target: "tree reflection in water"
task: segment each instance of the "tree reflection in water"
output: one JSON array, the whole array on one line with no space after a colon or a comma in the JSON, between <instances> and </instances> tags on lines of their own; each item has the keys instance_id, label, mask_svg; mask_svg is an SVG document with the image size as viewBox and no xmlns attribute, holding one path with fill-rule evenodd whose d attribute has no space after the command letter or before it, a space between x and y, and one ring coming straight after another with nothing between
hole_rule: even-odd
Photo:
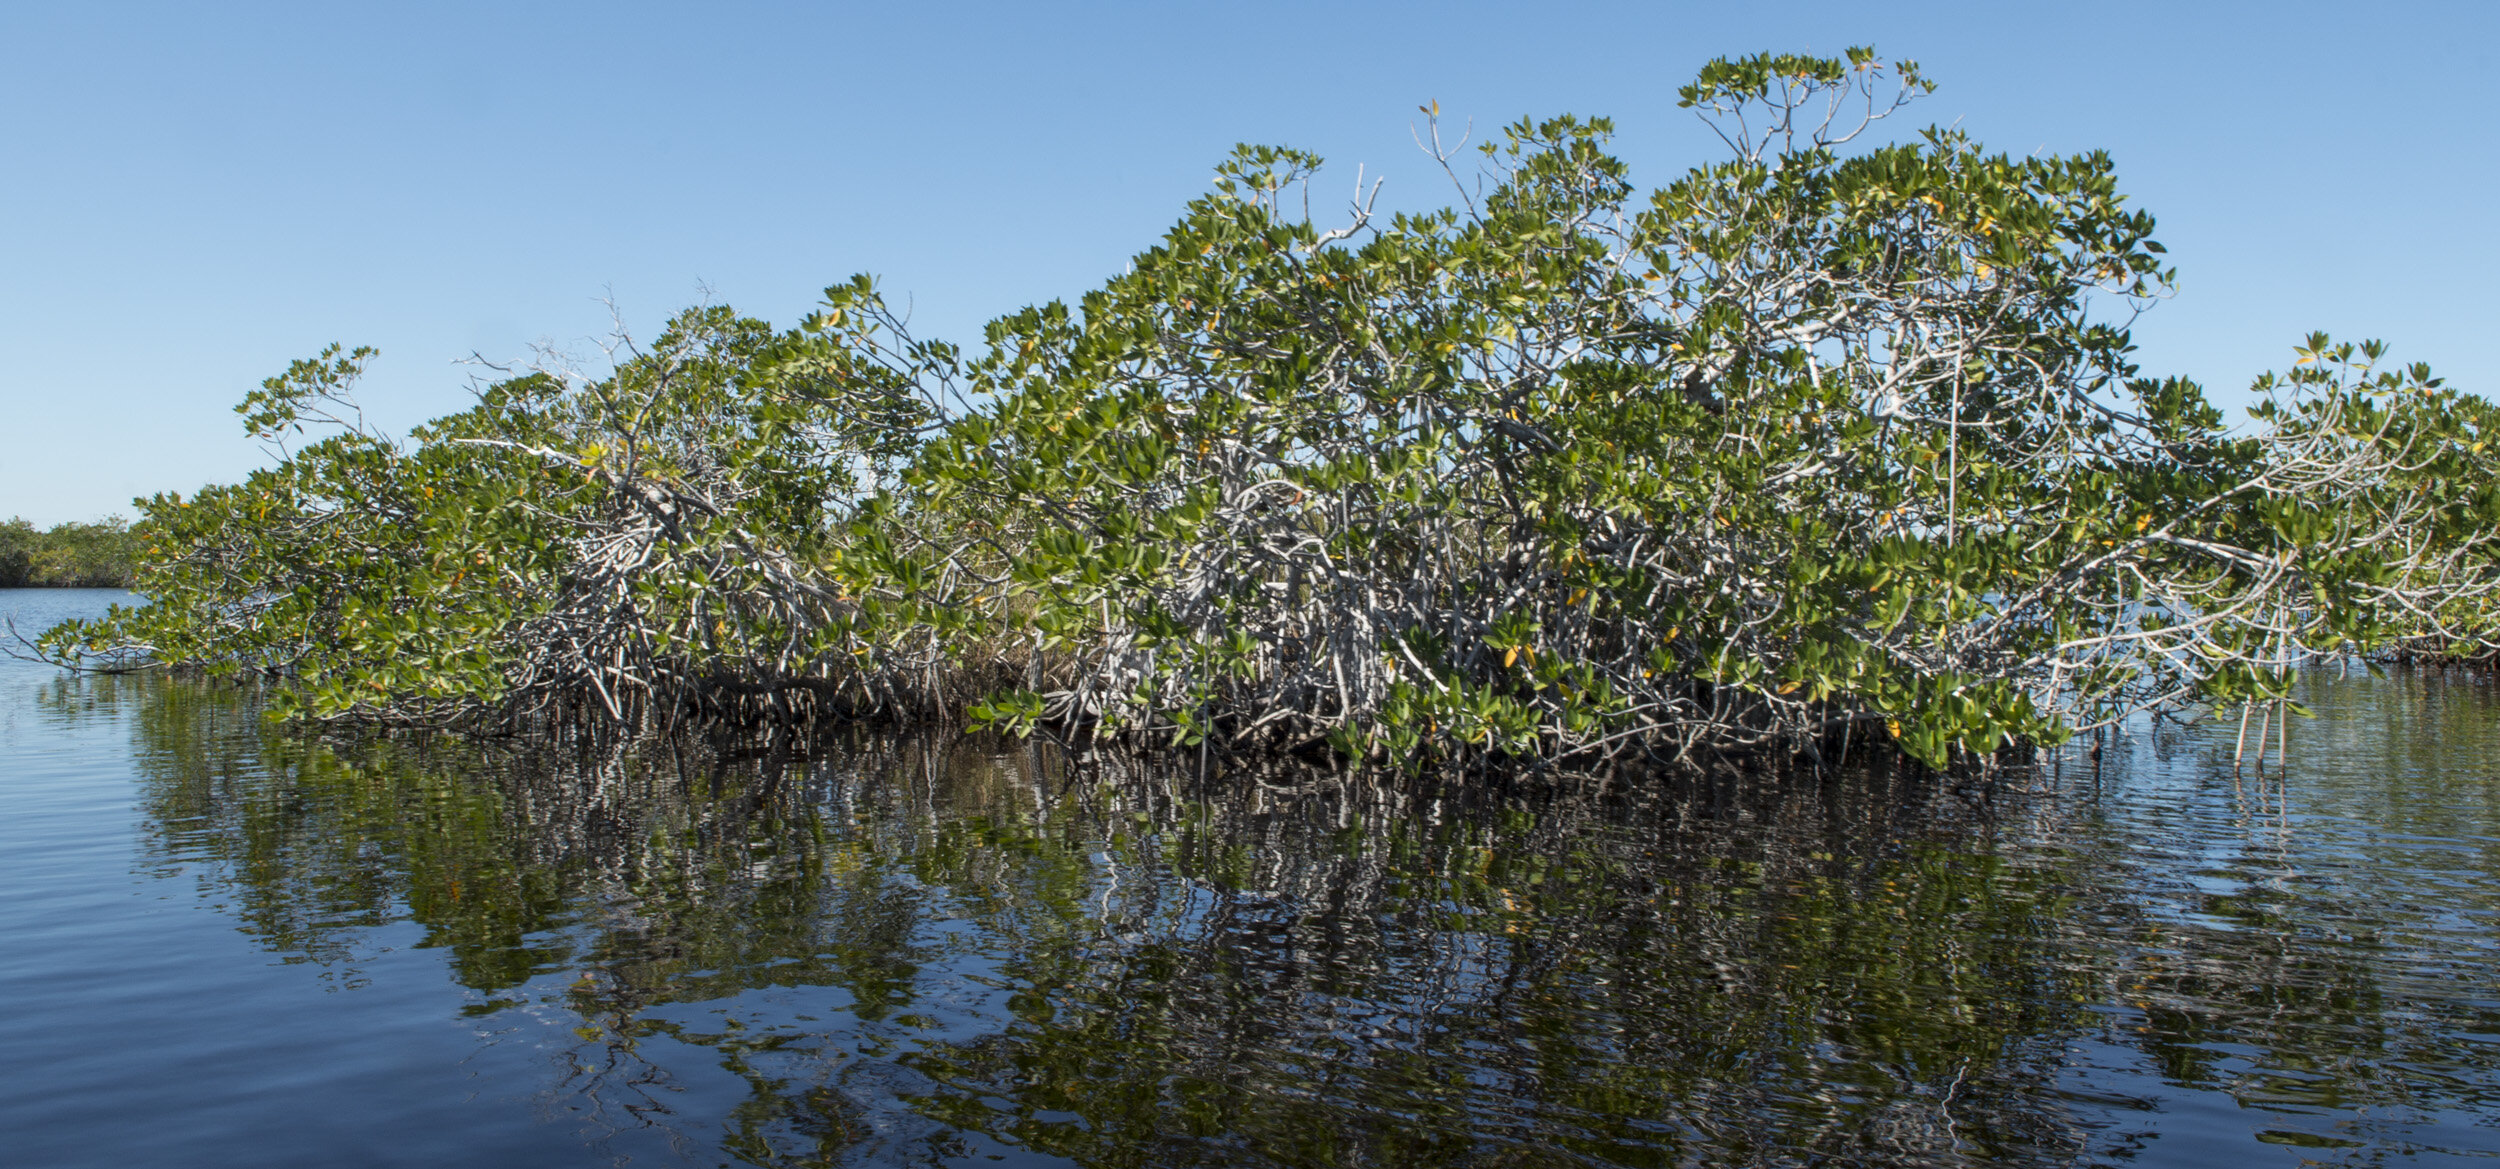
<instances>
[{"instance_id":1,"label":"tree reflection in water","mask_svg":"<svg viewBox=\"0 0 2500 1169\"><path fill-rule=\"evenodd\" d=\"M2154 1124L2127 1081L2077 1076L2079 1043L2142 1051L2171 1083L2228 1089L2260 1107L2303 1085L2226 1065L2231 1043L2294 1050L2343 1107L2488 1108L2493 1078L2463 1065L2453 1019L2430 1028L2364 950L2305 944L2301 905L2242 894L2183 918L2146 893L2170 863L2106 821L2107 805L2033 775L1989 794L1897 772L1717 778L1471 790L1244 771L998 741L853 737L805 744L604 744L569 735L488 743L407 737L319 741L264 732L245 692L194 685L91 681L79 701L134 704L152 858L199 876L268 949L351 984L374 926L412 920L444 951L482 1032L520 1034L514 1019L562 1019L541 1100L595 1131L660 1128L682 1149L767 1165L930 1161L1007 1146L1090 1165L1557 1165L2065 1163L2119 1150ZM744 1097L716 1110L686 1085L711 1065L744 1082Z\"/></svg>"}]
</instances>

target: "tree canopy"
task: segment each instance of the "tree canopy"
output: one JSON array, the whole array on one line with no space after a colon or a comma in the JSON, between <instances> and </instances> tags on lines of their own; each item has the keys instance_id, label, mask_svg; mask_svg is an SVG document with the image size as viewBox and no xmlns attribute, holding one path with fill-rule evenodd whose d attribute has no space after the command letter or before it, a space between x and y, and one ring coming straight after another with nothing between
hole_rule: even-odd
<instances>
[{"instance_id":1,"label":"tree canopy","mask_svg":"<svg viewBox=\"0 0 2500 1169\"><path fill-rule=\"evenodd\" d=\"M399 440L363 424L350 390L371 352L333 349L270 380L239 409L281 457L239 484L142 501L142 606L55 631L45 643L64 662L174 662L284 676L296 716L469 723L561 709L630 723L674 716L928 718L1130 732L1207 749L1302 748L1396 763L1688 757L1693 751L1889 744L1929 764L2063 738L2148 708L2276 700L2303 659L2407 644L2487 645L2499 500L2486 404L2365 346L2309 337L2236 428L2195 384L2139 370L2127 326L2174 284L2150 214L2128 208L2107 155L2006 156L1949 127L1887 137L1879 125L1932 88L1915 65L1856 50L1836 59L1769 54L1711 63L1679 98L1718 131L1727 153L1652 191L1634 187L1600 117L1520 121L1480 147L1444 146L1436 107L1422 111L1455 199L1437 212L1378 216L1366 196L1332 220L1308 212L1312 155L1243 146L1157 245L1095 291L1001 317L971 349L913 338L866 277L829 289L820 311L787 329L702 306L590 373L547 361L483 385L476 406Z\"/></svg>"}]
</instances>

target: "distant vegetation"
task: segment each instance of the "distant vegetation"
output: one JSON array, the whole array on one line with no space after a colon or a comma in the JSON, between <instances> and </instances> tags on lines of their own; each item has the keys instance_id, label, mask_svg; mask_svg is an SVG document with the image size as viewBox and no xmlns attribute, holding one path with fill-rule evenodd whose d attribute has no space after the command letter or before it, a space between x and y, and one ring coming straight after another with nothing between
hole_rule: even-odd
<instances>
[{"instance_id":1,"label":"distant vegetation","mask_svg":"<svg viewBox=\"0 0 2500 1169\"><path fill-rule=\"evenodd\" d=\"M41 587L127 588L133 581L137 558L137 536L120 517L113 517L92 523L66 522L44 531L21 517L0 522L0 588Z\"/></svg>"},{"instance_id":2,"label":"distant vegetation","mask_svg":"<svg viewBox=\"0 0 2500 1169\"><path fill-rule=\"evenodd\" d=\"M2193 384L2140 371L2126 326L2173 287L2151 216L2125 206L2108 156L1997 155L1949 127L1873 145L1869 129L1933 86L1861 49L1835 60L1771 55L1713 63L1680 95L1726 142L1726 154L1650 192L1629 183L1604 119L1525 121L1462 153L1426 107L1431 158L1453 181L1449 208L1382 219L1364 194L1330 226L1309 215L1311 155L1244 146L1159 244L1097 290L1000 318L973 350L912 338L866 278L829 289L822 309L788 330L706 306L588 372L551 359L484 387L476 406L398 439L364 426L351 389L372 353L332 349L270 380L238 409L282 458L240 483L146 503L141 608L54 631L46 645L65 663L169 662L288 678L283 708L300 717L478 725L546 714L611 721L964 718L1017 731L1121 732L1198 750L1290 750L1408 766L1669 760L1756 748L1826 757L1871 744L1935 764L2059 740L2147 708L2281 702L2293 671L2314 653L2489 644L2499 502L2489 407L2365 346L2311 337L2238 428Z\"/></svg>"}]
</instances>

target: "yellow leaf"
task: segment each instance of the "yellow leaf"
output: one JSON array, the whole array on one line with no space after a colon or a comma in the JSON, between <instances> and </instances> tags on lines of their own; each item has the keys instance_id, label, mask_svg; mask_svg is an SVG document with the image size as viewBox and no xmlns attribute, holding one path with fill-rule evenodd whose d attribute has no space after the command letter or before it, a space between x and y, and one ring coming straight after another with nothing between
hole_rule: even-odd
<instances>
[{"instance_id":1,"label":"yellow leaf","mask_svg":"<svg viewBox=\"0 0 2500 1169\"><path fill-rule=\"evenodd\" d=\"M1781 695L1785 695L1793 692L1800 688L1801 683L1796 681L1791 681L1778 688L1777 693Z\"/></svg>"},{"instance_id":2,"label":"yellow leaf","mask_svg":"<svg viewBox=\"0 0 2500 1169\"><path fill-rule=\"evenodd\" d=\"M1504 662L1505 667L1509 667L1515 664L1520 650L1516 647L1512 647L1505 653Z\"/></svg>"}]
</instances>

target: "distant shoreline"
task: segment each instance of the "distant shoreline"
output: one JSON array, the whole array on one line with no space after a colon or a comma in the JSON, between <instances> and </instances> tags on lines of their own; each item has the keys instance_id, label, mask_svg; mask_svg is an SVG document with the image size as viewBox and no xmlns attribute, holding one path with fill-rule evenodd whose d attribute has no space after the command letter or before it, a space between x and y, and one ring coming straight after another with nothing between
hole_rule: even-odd
<instances>
[{"instance_id":1,"label":"distant shoreline","mask_svg":"<svg viewBox=\"0 0 2500 1169\"><path fill-rule=\"evenodd\" d=\"M65 522L43 530L21 517L0 522L0 588L128 588L135 579L138 540L124 519L115 515L92 523Z\"/></svg>"}]
</instances>

